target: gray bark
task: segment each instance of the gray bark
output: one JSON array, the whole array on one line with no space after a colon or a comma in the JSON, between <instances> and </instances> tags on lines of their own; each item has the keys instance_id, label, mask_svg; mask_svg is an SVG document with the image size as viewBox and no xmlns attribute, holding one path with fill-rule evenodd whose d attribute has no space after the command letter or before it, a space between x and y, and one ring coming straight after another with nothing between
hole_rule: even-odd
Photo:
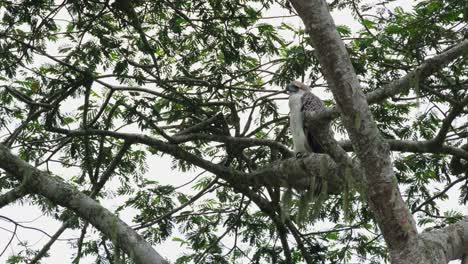
<instances>
[{"instance_id":1,"label":"gray bark","mask_svg":"<svg viewBox=\"0 0 468 264\"><path fill-rule=\"evenodd\" d=\"M401 78L393 81L386 85L366 95L366 98L369 104L374 104L408 90L411 85L411 81L415 78L421 80L425 77L429 76L431 73L435 72L461 56L468 54L468 40L463 40L458 44L435 56L427 59L419 66ZM316 114L311 120L326 119L336 118L339 114L338 107L329 107L324 112Z\"/></svg>"},{"instance_id":2,"label":"gray bark","mask_svg":"<svg viewBox=\"0 0 468 264\"><path fill-rule=\"evenodd\" d=\"M110 131L93 129L81 130L68 130L57 128L52 128L53 131L72 136L100 135L123 139L130 143L140 143L151 147L179 159L189 162L218 176L222 179L228 182L238 183L241 182L246 185L253 186L268 186L291 187L301 190L305 189L312 177L320 177L324 180L328 181L329 193L339 193L341 190L342 175L343 171L339 170L337 165L329 156L321 154L312 154L303 159L292 158L276 162L270 165L250 173L235 170L219 164L215 164L204 159L185 150L174 144L168 143L152 137L131 133L122 133ZM235 143L239 147L243 146L266 145L276 148L279 143L270 145L266 140L262 140L245 138L223 137L214 137L214 141L229 142ZM209 137L212 135L207 135L193 134L195 139ZM192 134L188 134L186 138L191 138Z\"/></svg>"},{"instance_id":3,"label":"gray bark","mask_svg":"<svg viewBox=\"0 0 468 264\"><path fill-rule=\"evenodd\" d=\"M154 250L151 245L147 242L129 226L97 202L79 191L72 186L64 182L58 177L54 177L44 172L39 170L15 156L4 146L0 144L0 168L14 176L18 180L23 182L24 186L29 192L44 196L56 204L67 208L73 211L80 217L86 220L111 239L116 246L123 249L136 263L147 264L153 263L164 264L168 263L165 259Z\"/></svg>"},{"instance_id":4,"label":"gray bark","mask_svg":"<svg viewBox=\"0 0 468 264\"><path fill-rule=\"evenodd\" d=\"M437 242L444 239L433 231L430 235L418 235L413 217L401 197L393 170L388 143L381 136L371 114L366 97L362 91L343 42L340 38L328 9L327 3L323 0L291 0L292 4L305 24L306 29L310 35L325 77L333 94L346 129L349 135L354 151L359 159L366 178L368 193L367 192L368 202L372 210L390 251L392 263L445 263L450 257L447 251L441 246L436 250L427 246L431 240L426 237L436 238ZM372 96L378 98L387 95L383 93ZM388 92L395 91L389 88ZM464 250L451 250L457 252ZM401 87L406 85L397 85Z\"/></svg>"}]
</instances>

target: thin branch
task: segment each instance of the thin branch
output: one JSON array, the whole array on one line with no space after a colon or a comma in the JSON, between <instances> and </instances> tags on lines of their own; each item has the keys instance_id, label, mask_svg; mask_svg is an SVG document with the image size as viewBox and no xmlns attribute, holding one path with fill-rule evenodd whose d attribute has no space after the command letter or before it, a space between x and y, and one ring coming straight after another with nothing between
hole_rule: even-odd
<instances>
[{"instance_id":1,"label":"thin branch","mask_svg":"<svg viewBox=\"0 0 468 264\"><path fill-rule=\"evenodd\" d=\"M116 167L120 162L123 156L130 146L130 144L124 143L124 144L104 173L101 176L99 181L93 185L93 190L89 197L95 198L100 191L103 187L114 171ZM37 263L41 258L45 256L45 255L53 244L58 238L67 228L71 226L74 221L73 217L71 217L65 221L60 228L43 247L36 255L33 260L30 264ZM80 236L80 244L82 241L83 236ZM85 226L86 226L90 223L86 221Z\"/></svg>"},{"instance_id":2,"label":"thin branch","mask_svg":"<svg viewBox=\"0 0 468 264\"><path fill-rule=\"evenodd\" d=\"M426 200L412 210L412 213L415 213L419 211L426 205L430 203L436 199L443 195L448 191L454 186L459 183L468 179L468 176L464 176L466 177L459 178L456 180L447 185L444 189L435 195Z\"/></svg>"},{"instance_id":3,"label":"thin branch","mask_svg":"<svg viewBox=\"0 0 468 264\"><path fill-rule=\"evenodd\" d=\"M81 234L78 241L77 255L73 261L75 263L79 263L80 260L82 256L82 251L84 239L89 225L89 222L85 222L84 226L82 227Z\"/></svg>"},{"instance_id":4,"label":"thin branch","mask_svg":"<svg viewBox=\"0 0 468 264\"><path fill-rule=\"evenodd\" d=\"M431 140L433 144L438 145L440 146L443 142L452 124L452 123L458 115L462 112L464 108L468 103L468 97L467 97L459 103L456 104L452 106L452 108L448 114L445 118L440 129L439 130L438 134Z\"/></svg>"},{"instance_id":5,"label":"thin branch","mask_svg":"<svg viewBox=\"0 0 468 264\"><path fill-rule=\"evenodd\" d=\"M4 248L0 254L0 256L4 256L3 255L7 249L11 244L13 240L14 236L15 237L18 225L16 224L15 223L14 232L13 230L12 235L10 239L7 244L6 244Z\"/></svg>"},{"instance_id":6,"label":"thin branch","mask_svg":"<svg viewBox=\"0 0 468 264\"><path fill-rule=\"evenodd\" d=\"M29 264L34 264L38 263L39 260L46 255L50 248L58 239L63 232L69 227L70 223L70 221L68 221L62 224L62 225L54 234L49 240L34 257Z\"/></svg>"},{"instance_id":7,"label":"thin branch","mask_svg":"<svg viewBox=\"0 0 468 264\"><path fill-rule=\"evenodd\" d=\"M228 227L222 235L221 235L206 248L194 261L194 263L198 264L204 257L212 247L221 241L231 230L237 226L236 224L244 213L245 213L250 203L251 202L247 202L245 206L238 209L238 214L236 218L237 220L233 222L233 224ZM241 207L244 201L244 196L243 196L240 202Z\"/></svg>"},{"instance_id":8,"label":"thin branch","mask_svg":"<svg viewBox=\"0 0 468 264\"><path fill-rule=\"evenodd\" d=\"M348 231L354 229L361 228L362 224L361 222L360 224L358 224L347 227L332 229L321 231L316 231L303 234L301 235L304 236L308 236L317 235L326 234L334 232L339 232Z\"/></svg>"},{"instance_id":9,"label":"thin branch","mask_svg":"<svg viewBox=\"0 0 468 264\"><path fill-rule=\"evenodd\" d=\"M175 213L192 204L197 200L200 198L218 182L218 177L217 177L191 198L185 203L174 209L164 214L156 219L150 221L139 226L133 229L137 230L152 226L152 225L161 221L169 217Z\"/></svg>"}]
</instances>

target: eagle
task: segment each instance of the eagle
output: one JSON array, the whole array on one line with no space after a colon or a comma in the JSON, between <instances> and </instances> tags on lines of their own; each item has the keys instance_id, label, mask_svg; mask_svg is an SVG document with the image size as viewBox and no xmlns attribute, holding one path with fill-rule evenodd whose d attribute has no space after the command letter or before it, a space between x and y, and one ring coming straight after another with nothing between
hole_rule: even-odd
<instances>
[{"instance_id":1,"label":"eagle","mask_svg":"<svg viewBox=\"0 0 468 264\"><path fill-rule=\"evenodd\" d=\"M289 94L290 120L290 128L292 135L294 150L296 157L300 157L309 153L322 153L324 152L322 147L314 134L313 130L305 125L304 120L304 112L319 112L325 110L325 105L320 99L311 92L311 88L305 84L298 81L293 81L286 86L286 93Z\"/></svg>"}]
</instances>

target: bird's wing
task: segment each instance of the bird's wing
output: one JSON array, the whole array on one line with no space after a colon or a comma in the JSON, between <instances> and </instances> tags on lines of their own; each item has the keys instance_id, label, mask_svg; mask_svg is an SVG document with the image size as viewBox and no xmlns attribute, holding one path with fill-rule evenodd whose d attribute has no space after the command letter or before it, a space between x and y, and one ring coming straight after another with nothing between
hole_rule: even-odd
<instances>
[{"instance_id":1,"label":"bird's wing","mask_svg":"<svg viewBox=\"0 0 468 264\"><path fill-rule=\"evenodd\" d=\"M302 112L306 112L323 111L325 108L325 106L321 100L316 96L309 92L303 95L301 99L302 106L301 109ZM306 136L310 149L315 153L323 153L324 151L315 137L314 134L311 129L307 127L306 122L304 122L304 133Z\"/></svg>"},{"instance_id":2,"label":"bird's wing","mask_svg":"<svg viewBox=\"0 0 468 264\"><path fill-rule=\"evenodd\" d=\"M304 112L323 111L325 108L325 106L321 99L310 92L305 92L307 93L304 93L301 99L302 106L301 109L302 112Z\"/></svg>"}]
</instances>

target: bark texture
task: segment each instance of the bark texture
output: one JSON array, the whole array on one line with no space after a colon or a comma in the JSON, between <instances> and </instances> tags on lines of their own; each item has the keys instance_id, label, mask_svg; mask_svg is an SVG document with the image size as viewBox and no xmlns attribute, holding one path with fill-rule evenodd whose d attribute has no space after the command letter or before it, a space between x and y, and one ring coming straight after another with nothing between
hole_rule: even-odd
<instances>
[{"instance_id":1,"label":"bark texture","mask_svg":"<svg viewBox=\"0 0 468 264\"><path fill-rule=\"evenodd\" d=\"M326 181L328 194L337 194L341 192L343 187L343 183L344 173L334 161L328 155L320 154L310 154L309 156L299 159L293 158L274 163L267 167L258 170L244 177L251 178L247 181L253 183L255 182L261 185L268 186L291 187L298 190L305 190L310 184L311 179L315 178L315 182L322 181Z\"/></svg>"},{"instance_id":2,"label":"bark texture","mask_svg":"<svg viewBox=\"0 0 468 264\"><path fill-rule=\"evenodd\" d=\"M88 221L99 230L111 239L114 244L125 251L136 263L147 264L153 263L162 264L167 264L168 262L152 248L152 246L130 227L111 212L106 209L97 202L79 191L59 178L51 176L45 172L39 170L15 156L4 146L0 144L0 168L11 174L18 180L23 182L24 186L29 192L44 196L56 204L67 208L73 211L80 217Z\"/></svg>"},{"instance_id":3,"label":"bark texture","mask_svg":"<svg viewBox=\"0 0 468 264\"><path fill-rule=\"evenodd\" d=\"M468 54L468 41L466 38L465 40L441 53L427 59L419 66L401 78L393 81L383 87L379 88L372 92L366 94L366 98L369 104L374 104L403 92L407 90L411 87L411 83L414 78L421 79L430 75L461 56ZM317 120L327 118L329 119L337 117L339 113L337 107L330 107L321 113L314 116L311 120Z\"/></svg>"},{"instance_id":4,"label":"bark texture","mask_svg":"<svg viewBox=\"0 0 468 264\"><path fill-rule=\"evenodd\" d=\"M353 149L359 159L366 178L369 202L378 224L389 248L391 257L393 263L444 263L446 259L442 249L438 251L430 250L424 245L429 242L422 237L418 237L415 222L409 210L402 199L393 170L389 146L380 134L369 109L366 97L362 91L343 42L339 36L325 0L291 0L292 4L305 24L306 29L309 33L323 72L333 94L346 129L349 135ZM388 95L377 93L370 98L379 98ZM394 89L389 89L388 92L394 92ZM406 85L396 85L400 87Z\"/></svg>"}]
</instances>

